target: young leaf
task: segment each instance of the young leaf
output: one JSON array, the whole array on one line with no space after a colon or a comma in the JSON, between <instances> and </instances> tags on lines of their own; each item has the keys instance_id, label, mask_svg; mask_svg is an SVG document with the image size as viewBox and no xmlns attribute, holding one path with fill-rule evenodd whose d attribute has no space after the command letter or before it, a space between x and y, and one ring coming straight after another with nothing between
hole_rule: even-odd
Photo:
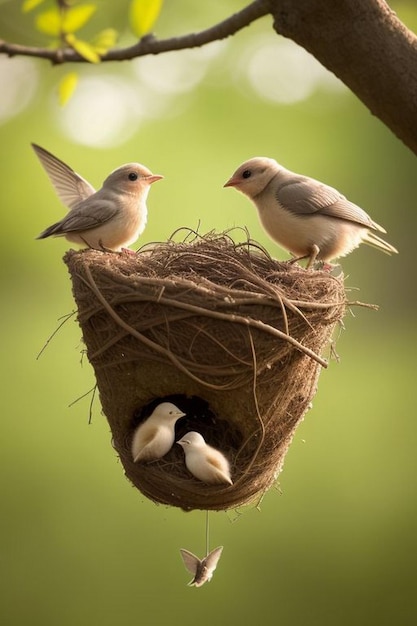
<instances>
[{"instance_id":1,"label":"young leaf","mask_svg":"<svg viewBox=\"0 0 417 626\"><path fill-rule=\"evenodd\" d=\"M85 4L83 5L79 5L66 9L63 16L63 31L66 33L73 33L77 31L85 25L89 20L98 7L93 4Z\"/></svg>"},{"instance_id":2,"label":"young leaf","mask_svg":"<svg viewBox=\"0 0 417 626\"><path fill-rule=\"evenodd\" d=\"M109 28L98 33L91 42L91 44L96 52L101 56L105 54L108 50L114 47L118 36L118 32L115 29Z\"/></svg>"},{"instance_id":3,"label":"young leaf","mask_svg":"<svg viewBox=\"0 0 417 626\"><path fill-rule=\"evenodd\" d=\"M92 45L84 41L78 39L72 34L68 34L65 39L68 45L70 45L78 54L91 63L100 63L100 57Z\"/></svg>"},{"instance_id":4,"label":"young leaf","mask_svg":"<svg viewBox=\"0 0 417 626\"><path fill-rule=\"evenodd\" d=\"M37 29L41 32L47 35L55 37L59 37L61 33L61 29L62 25L61 15L58 8L53 8L37 15L35 21Z\"/></svg>"},{"instance_id":5,"label":"young leaf","mask_svg":"<svg viewBox=\"0 0 417 626\"><path fill-rule=\"evenodd\" d=\"M152 29L161 11L163 0L132 0L130 5L129 14L129 20L132 30L136 36L141 37Z\"/></svg>"},{"instance_id":6,"label":"young leaf","mask_svg":"<svg viewBox=\"0 0 417 626\"><path fill-rule=\"evenodd\" d=\"M58 89L59 102L61 106L65 106L65 105L72 96L78 82L78 74L75 72L71 72L64 75L59 84Z\"/></svg>"},{"instance_id":7,"label":"young leaf","mask_svg":"<svg viewBox=\"0 0 417 626\"><path fill-rule=\"evenodd\" d=\"M42 3L45 0L24 0L22 7L22 12L24 13L28 12L32 10Z\"/></svg>"}]
</instances>

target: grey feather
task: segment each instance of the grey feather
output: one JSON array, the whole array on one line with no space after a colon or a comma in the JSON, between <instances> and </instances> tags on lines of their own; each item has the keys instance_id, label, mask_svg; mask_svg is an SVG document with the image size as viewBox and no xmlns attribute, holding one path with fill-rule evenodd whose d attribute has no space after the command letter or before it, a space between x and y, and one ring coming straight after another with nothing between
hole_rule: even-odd
<instances>
[{"instance_id":1,"label":"grey feather","mask_svg":"<svg viewBox=\"0 0 417 626\"><path fill-rule=\"evenodd\" d=\"M62 202L69 208L72 209L78 205L83 201L96 192L93 186L62 161L43 148L32 142L32 146Z\"/></svg>"},{"instance_id":2,"label":"grey feather","mask_svg":"<svg viewBox=\"0 0 417 626\"><path fill-rule=\"evenodd\" d=\"M362 226L382 232L386 232L383 228L373 221L365 211L350 201L335 189L310 177L295 175L283 168L276 176L278 183L276 191L276 199L285 209L296 215L322 214L339 219L354 222Z\"/></svg>"},{"instance_id":3,"label":"grey feather","mask_svg":"<svg viewBox=\"0 0 417 626\"><path fill-rule=\"evenodd\" d=\"M364 237L364 242L369 245L382 251L390 255L398 252L396 248L378 236L373 232L368 231Z\"/></svg>"},{"instance_id":4,"label":"grey feather","mask_svg":"<svg viewBox=\"0 0 417 626\"><path fill-rule=\"evenodd\" d=\"M118 213L117 206L113 203L103 201L99 201L99 196L96 202L89 201L88 210L87 212L83 203L79 204L76 208L72 209L63 219L44 230L36 239L41 239L53 235L57 236L72 232L83 232L98 227L112 219Z\"/></svg>"}]
</instances>

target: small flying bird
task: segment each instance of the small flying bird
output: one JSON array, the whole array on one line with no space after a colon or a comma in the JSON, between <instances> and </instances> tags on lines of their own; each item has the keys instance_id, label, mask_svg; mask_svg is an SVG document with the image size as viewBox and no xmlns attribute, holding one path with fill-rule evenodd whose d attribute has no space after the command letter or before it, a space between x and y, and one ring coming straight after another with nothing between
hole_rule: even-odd
<instances>
[{"instance_id":1,"label":"small flying bird","mask_svg":"<svg viewBox=\"0 0 417 626\"><path fill-rule=\"evenodd\" d=\"M205 483L210 484L227 483L233 485L230 474L230 468L229 463L225 456L218 450L208 445L201 434L194 431L190 431L176 442L183 448L185 455L185 463L188 470L198 479Z\"/></svg>"},{"instance_id":2,"label":"small flying bird","mask_svg":"<svg viewBox=\"0 0 417 626\"><path fill-rule=\"evenodd\" d=\"M188 584L190 586L200 587L206 582L210 581L219 561L224 546L219 546L210 552L206 557L201 560L188 550L180 549L180 551L184 564L187 569L194 577Z\"/></svg>"},{"instance_id":3,"label":"small flying bird","mask_svg":"<svg viewBox=\"0 0 417 626\"><path fill-rule=\"evenodd\" d=\"M44 230L36 239L41 239L53 236L63 236L69 241L83 246L102 250L119 251L135 242L146 226L147 216L146 201L151 184L163 178L163 176L154 174L146 167L137 163L128 163L114 170L105 180L102 187L97 192L88 182L62 161L36 144L31 144L52 183L60 199L70 210L63 219Z\"/></svg>"},{"instance_id":4,"label":"small flying bird","mask_svg":"<svg viewBox=\"0 0 417 626\"><path fill-rule=\"evenodd\" d=\"M131 446L132 456L134 462L143 461L152 461L163 457L171 448L174 443L175 437L175 425L178 419L186 415L172 403L168 402L162 402L157 406L149 417L142 423L137 428L134 433Z\"/></svg>"},{"instance_id":5,"label":"small flying bird","mask_svg":"<svg viewBox=\"0 0 417 626\"><path fill-rule=\"evenodd\" d=\"M223 187L233 187L249 197L257 208L261 224L272 239L299 259L309 258L308 267L312 265L316 259L326 262L348 254L363 242L373 246L389 254L398 252L395 248L377 235L375 231L386 233L383 228L371 219L365 211L348 200L335 189L310 177L299 175L286 169L274 160L266 157L255 157L242 164Z\"/></svg>"}]
</instances>

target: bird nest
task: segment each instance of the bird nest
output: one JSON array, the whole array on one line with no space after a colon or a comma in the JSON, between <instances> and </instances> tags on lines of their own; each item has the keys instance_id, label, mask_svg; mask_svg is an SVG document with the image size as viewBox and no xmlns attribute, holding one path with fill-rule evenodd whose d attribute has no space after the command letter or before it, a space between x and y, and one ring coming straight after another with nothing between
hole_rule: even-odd
<instances>
[{"instance_id":1,"label":"bird nest","mask_svg":"<svg viewBox=\"0 0 417 626\"><path fill-rule=\"evenodd\" d=\"M258 499L275 481L296 428L307 410L316 391L319 373L327 364L321 353L328 350L333 329L344 315L346 302L342 277L335 278L327 272L307 270L294 263L277 261L251 239L236 245L228 233L210 234L179 242L172 239L143 248L137 253L111 253L94 250L68 251L64 259L71 274L78 315L89 360L94 368L102 406L111 428L114 446L120 456L127 476L142 493L154 501L184 508L225 510ZM176 440L190 430L199 431L208 443L222 451L231 463L233 486L207 485L193 477L186 468L182 449L177 444L161 459L148 463L133 463L130 447L133 433L137 425L149 416L155 406L163 400L173 401L187 416L176 423Z\"/></svg>"}]
</instances>

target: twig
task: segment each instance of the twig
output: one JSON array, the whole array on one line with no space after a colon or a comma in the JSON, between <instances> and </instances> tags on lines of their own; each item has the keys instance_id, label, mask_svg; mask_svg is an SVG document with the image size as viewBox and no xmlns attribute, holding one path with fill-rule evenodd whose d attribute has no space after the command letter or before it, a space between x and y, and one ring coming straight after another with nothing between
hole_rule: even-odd
<instances>
[{"instance_id":1,"label":"twig","mask_svg":"<svg viewBox=\"0 0 417 626\"><path fill-rule=\"evenodd\" d=\"M152 34L146 35L133 46L120 49L112 49L101 57L101 62L122 61L128 60L147 55L155 55L171 51L200 47L214 41L222 40L234 34L261 17L271 12L271 2L267 0L255 0L245 8L207 29L196 33L190 33L182 36L159 40ZM88 61L71 48L50 49L34 47L11 43L0 40L0 54L4 54L10 57L19 56L26 56L50 60L53 64L72 63L87 63Z\"/></svg>"},{"instance_id":2,"label":"twig","mask_svg":"<svg viewBox=\"0 0 417 626\"><path fill-rule=\"evenodd\" d=\"M49 344L65 323L77 312L75 311L71 311L73 312L67 314L61 318L62 320L58 326L49 337L38 354L37 353L36 360L38 360L39 359L48 346Z\"/></svg>"},{"instance_id":3,"label":"twig","mask_svg":"<svg viewBox=\"0 0 417 626\"><path fill-rule=\"evenodd\" d=\"M69 409L70 408L81 400L88 396L90 394L92 394L89 407L89 415L88 424L91 424L92 420L92 409L95 396L97 389L97 382L92 388L77 398L68 405Z\"/></svg>"},{"instance_id":4,"label":"twig","mask_svg":"<svg viewBox=\"0 0 417 626\"><path fill-rule=\"evenodd\" d=\"M257 374L257 361L255 348L252 335L250 329L248 329L249 338L253 360L253 376L252 385L254 404L255 404L256 416L260 425L261 435L260 440L249 462L245 468L245 473L234 483L235 487L240 483L249 472L257 457L262 447L265 437L265 426L260 413L256 390ZM236 459L251 439L256 433L252 433L242 445L235 458Z\"/></svg>"}]
</instances>

